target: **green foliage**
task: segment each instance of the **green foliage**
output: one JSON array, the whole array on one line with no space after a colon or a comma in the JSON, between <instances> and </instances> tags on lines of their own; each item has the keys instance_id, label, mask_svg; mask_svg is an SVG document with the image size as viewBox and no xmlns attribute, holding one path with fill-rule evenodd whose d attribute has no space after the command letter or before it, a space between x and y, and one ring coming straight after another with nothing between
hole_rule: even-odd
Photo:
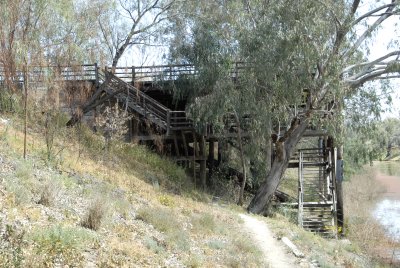
<instances>
[{"instance_id":1,"label":"green foliage","mask_svg":"<svg viewBox=\"0 0 400 268\"><path fill-rule=\"evenodd\" d=\"M217 228L217 224L215 221L214 216L208 213L204 213L206 214L194 215L192 217L192 221L193 229L195 232L208 233L213 233Z\"/></svg>"},{"instance_id":2,"label":"green foliage","mask_svg":"<svg viewBox=\"0 0 400 268\"><path fill-rule=\"evenodd\" d=\"M17 113L17 114L21 112L20 101L20 100L17 94L13 93L10 92L10 91L0 87L0 113Z\"/></svg>"},{"instance_id":3,"label":"green foliage","mask_svg":"<svg viewBox=\"0 0 400 268\"><path fill-rule=\"evenodd\" d=\"M33 173L32 164L28 161L20 160L22 161L17 162L17 167L15 173L15 177L9 176L5 178L5 184L6 188L9 192L13 194L14 200L17 205L28 204L32 202L33 196L33 192L37 191L37 185L36 187L35 182L33 179Z\"/></svg>"},{"instance_id":4,"label":"green foliage","mask_svg":"<svg viewBox=\"0 0 400 268\"><path fill-rule=\"evenodd\" d=\"M170 195L163 194L158 197L159 202L163 205L169 207L174 207L175 205L175 203L173 197L169 196Z\"/></svg>"},{"instance_id":5,"label":"green foliage","mask_svg":"<svg viewBox=\"0 0 400 268\"><path fill-rule=\"evenodd\" d=\"M67 115L63 113L56 109L50 108L42 112L42 116L38 116L39 122L38 122L43 128L43 134L45 139L46 147L46 157L47 161L51 161L56 160L56 156L61 158L61 154L65 147L64 142L67 134L66 123L68 120Z\"/></svg>"},{"instance_id":6,"label":"green foliage","mask_svg":"<svg viewBox=\"0 0 400 268\"><path fill-rule=\"evenodd\" d=\"M213 249L218 250L222 249L226 247L226 243L220 240L212 240L207 243L207 244L209 248Z\"/></svg>"},{"instance_id":7,"label":"green foliage","mask_svg":"<svg viewBox=\"0 0 400 268\"><path fill-rule=\"evenodd\" d=\"M361 125L357 122L349 121L347 125L345 139L344 141L345 145L344 152L347 163L345 167L347 172L352 173L366 163L371 163L375 160L382 160L391 155L392 148L400 145L400 120L393 118L387 118L386 120L380 121L372 119L367 123L362 123Z\"/></svg>"},{"instance_id":8,"label":"green foliage","mask_svg":"<svg viewBox=\"0 0 400 268\"><path fill-rule=\"evenodd\" d=\"M35 242L35 248L36 252L42 259L38 258L42 265L49 266L53 265L56 263L60 263L64 265L78 265L83 259L82 250L90 244L97 242L97 236L93 233L85 229L73 227L53 226L48 228L40 228L36 229L30 234L30 238Z\"/></svg>"},{"instance_id":9,"label":"green foliage","mask_svg":"<svg viewBox=\"0 0 400 268\"><path fill-rule=\"evenodd\" d=\"M161 245L154 239L151 237L146 237L144 240L144 245L149 249L153 251L154 253L159 254L164 252L165 250L165 248Z\"/></svg>"}]
</instances>

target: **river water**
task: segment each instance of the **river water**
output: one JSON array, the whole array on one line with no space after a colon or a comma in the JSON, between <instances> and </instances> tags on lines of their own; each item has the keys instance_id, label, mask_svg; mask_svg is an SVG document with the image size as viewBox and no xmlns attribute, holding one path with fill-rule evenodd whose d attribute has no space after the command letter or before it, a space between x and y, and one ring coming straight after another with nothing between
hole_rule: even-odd
<instances>
[{"instance_id":1,"label":"river water","mask_svg":"<svg viewBox=\"0 0 400 268\"><path fill-rule=\"evenodd\" d=\"M376 178L379 182L385 186L386 190L381 200L377 204L373 213L375 218L380 222L385 229L388 235L394 240L400 242L400 162L396 161L391 161L389 162L383 162L377 163L377 174Z\"/></svg>"}]
</instances>

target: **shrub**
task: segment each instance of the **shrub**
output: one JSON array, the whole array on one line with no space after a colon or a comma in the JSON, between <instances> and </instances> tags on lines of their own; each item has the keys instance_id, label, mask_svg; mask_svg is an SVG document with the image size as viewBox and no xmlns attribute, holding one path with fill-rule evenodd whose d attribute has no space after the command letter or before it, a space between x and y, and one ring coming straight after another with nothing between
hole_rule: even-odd
<instances>
[{"instance_id":1,"label":"shrub","mask_svg":"<svg viewBox=\"0 0 400 268\"><path fill-rule=\"evenodd\" d=\"M153 251L153 252L158 254L164 252L165 248L161 245L155 240L151 237L146 237L144 240L144 245L149 249Z\"/></svg>"},{"instance_id":2,"label":"shrub","mask_svg":"<svg viewBox=\"0 0 400 268\"><path fill-rule=\"evenodd\" d=\"M57 195L58 189L58 188L53 182L49 181L43 186L38 203L39 204L46 206L50 206L54 204L54 201Z\"/></svg>"},{"instance_id":3,"label":"shrub","mask_svg":"<svg viewBox=\"0 0 400 268\"><path fill-rule=\"evenodd\" d=\"M45 228L36 229L30 236L35 243L35 250L39 257L37 261L44 266L53 266L51 265L57 263L62 266L67 265L71 265L75 266L83 260L82 254L80 253L87 244L97 241L96 235L84 229L72 227L53 226L47 229Z\"/></svg>"},{"instance_id":4,"label":"shrub","mask_svg":"<svg viewBox=\"0 0 400 268\"><path fill-rule=\"evenodd\" d=\"M6 225L4 233L0 237L0 264L4 267L21 267L24 259L23 253L22 249L26 246L24 242L24 238L25 232L16 230L12 225ZM1 223L0 226L1 228Z\"/></svg>"},{"instance_id":5,"label":"shrub","mask_svg":"<svg viewBox=\"0 0 400 268\"><path fill-rule=\"evenodd\" d=\"M167 243L179 249L185 250L189 249L189 239L187 234L181 227L179 223L176 219L176 217L172 210L163 208L151 208L147 207L138 210L137 214L137 218L151 224L158 230L165 233Z\"/></svg>"},{"instance_id":6,"label":"shrub","mask_svg":"<svg viewBox=\"0 0 400 268\"><path fill-rule=\"evenodd\" d=\"M32 193L23 183L19 183L15 181L10 178L9 178L5 180L5 184L8 192L12 193L13 197L14 197L14 201L16 205L26 204L30 203L33 197Z\"/></svg>"},{"instance_id":7,"label":"shrub","mask_svg":"<svg viewBox=\"0 0 400 268\"><path fill-rule=\"evenodd\" d=\"M217 250L223 249L225 247L225 243L223 241L219 240L210 240L207 244L209 248Z\"/></svg>"},{"instance_id":8,"label":"shrub","mask_svg":"<svg viewBox=\"0 0 400 268\"><path fill-rule=\"evenodd\" d=\"M29 162L24 161L20 161L22 162L19 162L16 168L15 175L18 178L24 181L29 181L32 177L33 170L32 167Z\"/></svg>"},{"instance_id":9,"label":"shrub","mask_svg":"<svg viewBox=\"0 0 400 268\"><path fill-rule=\"evenodd\" d=\"M157 229L162 232L168 232L177 228L180 229L178 221L176 219L174 214L172 210L163 208L152 208L148 207L146 208L142 208L137 211L137 219L139 219L151 224Z\"/></svg>"},{"instance_id":10,"label":"shrub","mask_svg":"<svg viewBox=\"0 0 400 268\"><path fill-rule=\"evenodd\" d=\"M202 256L201 256L197 254L193 254L189 256L185 262L185 265L188 267L193 268L202 267L203 265L203 260Z\"/></svg>"},{"instance_id":11,"label":"shrub","mask_svg":"<svg viewBox=\"0 0 400 268\"><path fill-rule=\"evenodd\" d=\"M99 229L106 215L107 210L106 206L102 200L97 199L90 205L87 213L81 223L81 226L95 231Z\"/></svg>"},{"instance_id":12,"label":"shrub","mask_svg":"<svg viewBox=\"0 0 400 268\"><path fill-rule=\"evenodd\" d=\"M159 202L163 205L169 207L174 207L175 205L175 203L173 197L172 197L168 195L163 194L158 197Z\"/></svg>"},{"instance_id":13,"label":"shrub","mask_svg":"<svg viewBox=\"0 0 400 268\"><path fill-rule=\"evenodd\" d=\"M215 231L217 226L216 222L215 221L214 216L208 213L204 213L206 214L197 215L192 218L192 222L193 228L196 232L197 231L205 233L210 233Z\"/></svg>"}]
</instances>

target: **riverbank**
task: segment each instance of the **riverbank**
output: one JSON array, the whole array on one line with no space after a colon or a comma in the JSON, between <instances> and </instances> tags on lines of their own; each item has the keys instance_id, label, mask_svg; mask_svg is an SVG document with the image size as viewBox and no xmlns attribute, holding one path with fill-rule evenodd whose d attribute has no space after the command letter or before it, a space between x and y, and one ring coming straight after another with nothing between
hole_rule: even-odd
<instances>
[{"instance_id":1,"label":"riverbank","mask_svg":"<svg viewBox=\"0 0 400 268\"><path fill-rule=\"evenodd\" d=\"M374 216L383 227L387 236L394 242L387 250L386 253L389 258L396 260L396 262L400 262L400 162L396 161L377 162L377 169L375 179L384 189L384 191L381 195L381 199L377 202L373 214Z\"/></svg>"},{"instance_id":2,"label":"riverbank","mask_svg":"<svg viewBox=\"0 0 400 268\"><path fill-rule=\"evenodd\" d=\"M355 244L360 247L362 251L366 251L372 259L379 263L378 267L385 264L389 267L400 265L400 261L396 258L397 250L400 249L400 244L389 237L388 233L383 224L375 215L377 205L384 200L389 198L388 195L392 195L392 188L387 188L395 182L393 178L388 178L381 169L378 163L371 167L367 167L344 182L345 227L345 235ZM388 219L387 214L382 213L383 218Z\"/></svg>"}]
</instances>

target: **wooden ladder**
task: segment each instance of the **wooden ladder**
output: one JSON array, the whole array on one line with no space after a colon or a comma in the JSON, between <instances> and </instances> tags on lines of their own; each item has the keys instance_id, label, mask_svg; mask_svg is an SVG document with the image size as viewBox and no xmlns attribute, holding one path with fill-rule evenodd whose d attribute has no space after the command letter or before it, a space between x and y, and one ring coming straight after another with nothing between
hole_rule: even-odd
<instances>
[{"instance_id":1,"label":"wooden ladder","mask_svg":"<svg viewBox=\"0 0 400 268\"><path fill-rule=\"evenodd\" d=\"M321 149L307 149L299 151L299 161L298 174L299 178L298 189L298 224L305 229L315 233L318 233L324 236L336 236L335 205L334 191L332 185L333 177L330 171L329 165L331 162L331 155L329 151L327 157Z\"/></svg>"}]
</instances>

